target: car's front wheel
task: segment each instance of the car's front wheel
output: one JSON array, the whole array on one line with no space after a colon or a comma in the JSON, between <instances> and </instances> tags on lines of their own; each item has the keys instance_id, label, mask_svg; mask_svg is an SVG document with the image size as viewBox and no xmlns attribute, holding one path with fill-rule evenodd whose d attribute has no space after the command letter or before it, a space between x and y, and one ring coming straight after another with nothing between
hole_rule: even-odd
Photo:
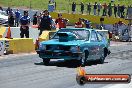
<instances>
[{"instance_id":1,"label":"car's front wheel","mask_svg":"<svg viewBox=\"0 0 132 88\"><path fill-rule=\"evenodd\" d=\"M106 58L102 56L101 58L100 56L99 63L99 64L103 64L105 59Z\"/></svg>"},{"instance_id":2,"label":"car's front wheel","mask_svg":"<svg viewBox=\"0 0 132 88\"><path fill-rule=\"evenodd\" d=\"M43 61L44 65L48 65L50 61L50 59L44 58L43 57Z\"/></svg>"},{"instance_id":3,"label":"car's front wheel","mask_svg":"<svg viewBox=\"0 0 132 88\"><path fill-rule=\"evenodd\" d=\"M85 66L87 61L88 56L88 52L86 51L82 53L80 57L80 64L81 66Z\"/></svg>"},{"instance_id":4,"label":"car's front wheel","mask_svg":"<svg viewBox=\"0 0 132 88\"><path fill-rule=\"evenodd\" d=\"M101 56L99 60L99 63L102 64L103 64L106 57L108 53L108 50L106 49L104 49L104 51Z\"/></svg>"}]
</instances>

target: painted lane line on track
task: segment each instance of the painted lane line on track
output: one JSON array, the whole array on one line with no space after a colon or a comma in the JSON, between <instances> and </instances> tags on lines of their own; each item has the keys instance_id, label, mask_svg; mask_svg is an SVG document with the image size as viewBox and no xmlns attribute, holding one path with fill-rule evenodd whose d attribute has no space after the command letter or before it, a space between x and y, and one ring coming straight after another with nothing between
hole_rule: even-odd
<instances>
[{"instance_id":1,"label":"painted lane line on track","mask_svg":"<svg viewBox=\"0 0 132 88\"><path fill-rule=\"evenodd\" d=\"M132 44L129 42L113 42L113 40L110 44L110 46L118 46Z\"/></svg>"},{"instance_id":2,"label":"painted lane line on track","mask_svg":"<svg viewBox=\"0 0 132 88\"><path fill-rule=\"evenodd\" d=\"M3 59L9 59L15 57L28 56L37 54L35 53L37 52L32 52L30 53L22 53L14 54L4 55L0 56L0 60Z\"/></svg>"},{"instance_id":3,"label":"painted lane line on track","mask_svg":"<svg viewBox=\"0 0 132 88\"><path fill-rule=\"evenodd\" d=\"M131 82L127 84L118 84L112 85L112 84L102 87L103 88L132 88L132 82Z\"/></svg>"}]
</instances>

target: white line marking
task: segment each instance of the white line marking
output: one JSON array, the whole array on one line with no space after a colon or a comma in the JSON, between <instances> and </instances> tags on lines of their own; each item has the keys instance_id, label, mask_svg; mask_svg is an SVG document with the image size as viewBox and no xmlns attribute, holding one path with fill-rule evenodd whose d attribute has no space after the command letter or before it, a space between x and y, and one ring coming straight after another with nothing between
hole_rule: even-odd
<instances>
[{"instance_id":1,"label":"white line marking","mask_svg":"<svg viewBox=\"0 0 132 88\"><path fill-rule=\"evenodd\" d=\"M127 84L118 84L112 85L112 84L102 87L103 88L132 88L132 82L131 82Z\"/></svg>"}]
</instances>

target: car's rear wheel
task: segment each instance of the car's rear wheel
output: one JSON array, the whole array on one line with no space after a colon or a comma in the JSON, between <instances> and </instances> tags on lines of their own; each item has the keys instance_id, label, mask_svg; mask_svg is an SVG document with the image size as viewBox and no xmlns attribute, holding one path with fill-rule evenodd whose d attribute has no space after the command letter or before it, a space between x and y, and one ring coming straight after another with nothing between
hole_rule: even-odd
<instances>
[{"instance_id":1,"label":"car's rear wheel","mask_svg":"<svg viewBox=\"0 0 132 88\"><path fill-rule=\"evenodd\" d=\"M85 66L87 62L88 54L88 52L86 51L82 53L80 57L81 59L80 60L80 64L81 66Z\"/></svg>"},{"instance_id":2,"label":"car's rear wheel","mask_svg":"<svg viewBox=\"0 0 132 88\"><path fill-rule=\"evenodd\" d=\"M106 49L105 48L99 60L99 63L102 64L103 64L106 57L108 53L108 50Z\"/></svg>"},{"instance_id":3,"label":"car's rear wheel","mask_svg":"<svg viewBox=\"0 0 132 88\"><path fill-rule=\"evenodd\" d=\"M43 57L43 61L44 65L48 65L50 61L50 59L44 58Z\"/></svg>"}]
</instances>

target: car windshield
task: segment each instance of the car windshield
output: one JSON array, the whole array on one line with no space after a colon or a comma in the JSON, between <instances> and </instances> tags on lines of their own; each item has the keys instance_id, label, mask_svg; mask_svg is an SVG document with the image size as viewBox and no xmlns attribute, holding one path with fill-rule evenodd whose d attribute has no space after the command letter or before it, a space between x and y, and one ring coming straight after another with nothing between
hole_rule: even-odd
<instances>
[{"instance_id":1,"label":"car windshield","mask_svg":"<svg viewBox=\"0 0 132 88\"><path fill-rule=\"evenodd\" d=\"M58 37L57 33L62 32L69 32L73 33L73 36L74 34L76 38L74 39L79 40L88 40L89 38L89 34L90 34L88 30L80 29L61 29L51 38L54 39L59 39L59 35Z\"/></svg>"},{"instance_id":2,"label":"car windshield","mask_svg":"<svg viewBox=\"0 0 132 88\"><path fill-rule=\"evenodd\" d=\"M3 15L7 16L6 12L2 11L0 11L0 14Z\"/></svg>"}]
</instances>

